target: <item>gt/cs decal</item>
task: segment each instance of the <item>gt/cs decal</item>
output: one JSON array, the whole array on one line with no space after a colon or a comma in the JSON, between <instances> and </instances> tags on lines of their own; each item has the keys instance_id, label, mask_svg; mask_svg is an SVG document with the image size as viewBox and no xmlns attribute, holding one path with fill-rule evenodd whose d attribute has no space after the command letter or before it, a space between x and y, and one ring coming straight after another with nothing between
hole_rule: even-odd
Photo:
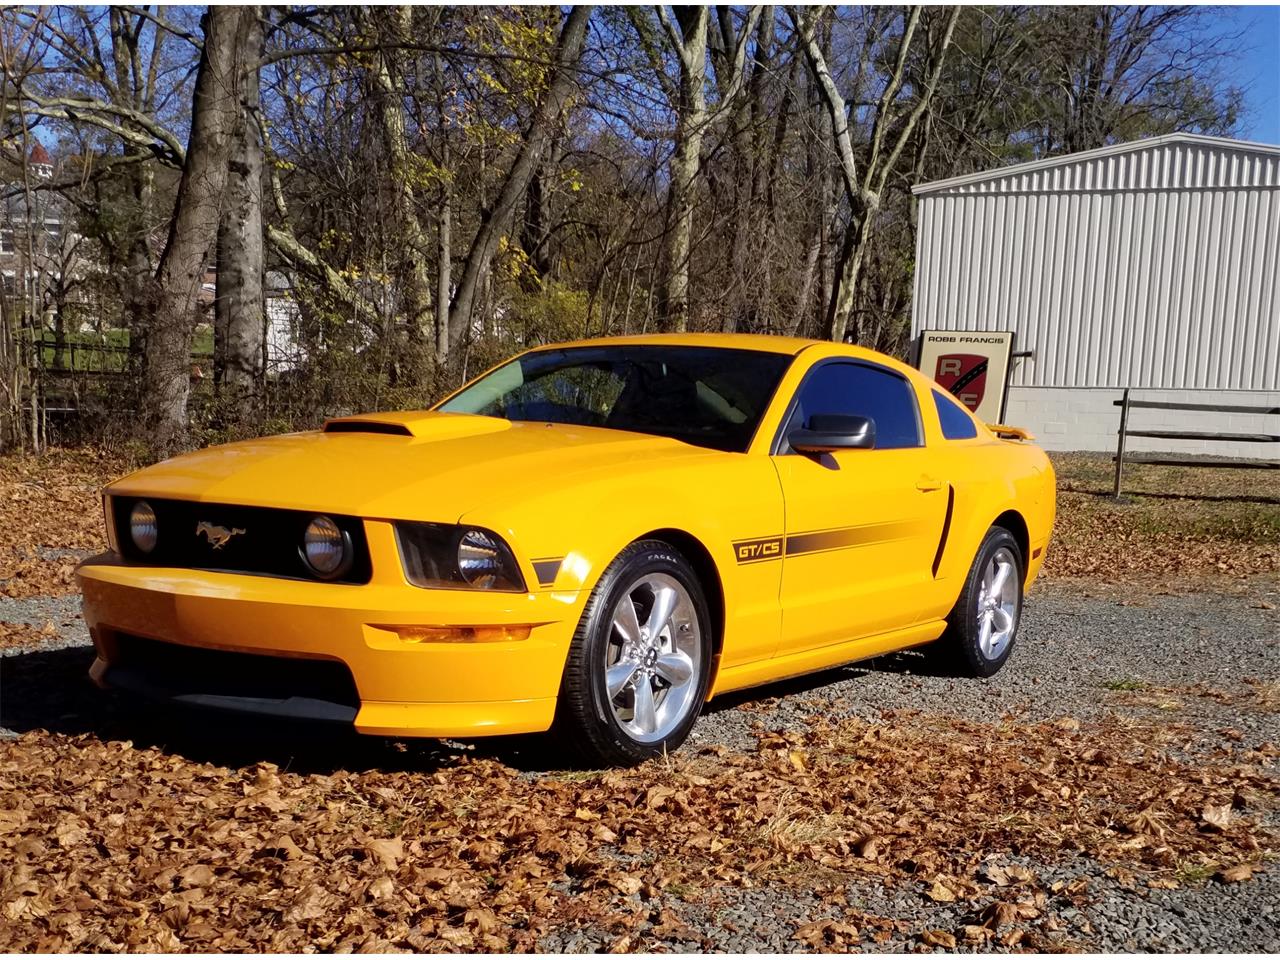
<instances>
[{"instance_id":1,"label":"gt/cs decal","mask_svg":"<svg viewBox=\"0 0 1280 960\"><path fill-rule=\"evenodd\" d=\"M738 563L742 564L776 559L781 557L783 549L783 537L769 537L757 539L732 542Z\"/></svg>"},{"instance_id":2,"label":"gt/cs decal","mask_svg":"<svg viewBox=\"0 0 1280 960\"><path fill-rule=\"evenodd\" d=\"M732 542L738 565L779 559L799 555L825 552L907 539L920 533L920 524L914 521L892 521L866 524L848 527L802 532L793 534Z\"/></svg>"}]
</instances>

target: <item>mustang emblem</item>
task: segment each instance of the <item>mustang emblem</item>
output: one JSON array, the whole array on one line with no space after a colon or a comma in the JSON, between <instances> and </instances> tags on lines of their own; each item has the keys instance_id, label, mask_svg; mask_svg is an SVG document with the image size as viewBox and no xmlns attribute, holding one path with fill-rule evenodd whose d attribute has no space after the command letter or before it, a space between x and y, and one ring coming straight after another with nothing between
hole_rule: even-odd
<instances>
[{"instance_id":1,"label":"mustang emblem","mask_svg":"<svg viewBox=\"0 0 1280 960\"><path fill-rule=\"evenodd\" d=\"M216 550L221 548L236 535L243 535L246 531L242 528L228 528L205 521L197 523L196 532L197 537L202 534L206 537L212 548Z\"/></svg>"}]
</instances>

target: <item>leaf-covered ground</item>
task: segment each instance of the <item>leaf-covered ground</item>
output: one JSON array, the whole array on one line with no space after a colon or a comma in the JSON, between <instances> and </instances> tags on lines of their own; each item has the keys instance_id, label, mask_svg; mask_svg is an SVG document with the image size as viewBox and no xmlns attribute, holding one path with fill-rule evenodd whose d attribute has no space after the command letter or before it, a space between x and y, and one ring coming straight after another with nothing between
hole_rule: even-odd
<instances>
[{"instance_id":1,"label":"leaf-covered ground","mask_svg":"<svg viewBox=\"0 0 1280 960\"><path fill-rule=\"evenodd\" d=\"M1118 582L1162 582L1205 575L1245 575L1280 572L1280 471L1184 468L1134 464L1126 466L1124 495L1119 502L1112 498L1113 468L1109 454L1052 454L1058 477L1058 520L1043 572L1047 577Z\"/></svg>"},{"instance_id":2,"label":"leaf-covered ground","mask_svg":"<svg viewBox=\"0 0 1280 960\"><path fill-rule=\"evenodd\" d=\"M1276 831L1264 823L1280 798L1274 776L1275 746L1180 759L1183 729L1119 723L978 724L907 714L761 733L756 752L706 751L624 772L530 777L492 759L456 759L436 768L295 774L265 763L232 770L125 743L34 734L0 745L0 950L334 949L528 950L558 926L591 924L617 931L619 948L640 949L701 942L680 915L679 894L710 887L796 886L823 896L832 917L796 929L801 942L834 947L892 936L895 921L851 908L843 891L851 876L909 888L930 901L972 904L970 922L934 934L943 946L960 940L1046 948L1053 945L1059 910L1090 894L1088 877L1047 889L1016 857L1090 856L1132 884L1176 887L1191 875L1240 884L1275 862Z\"/></svg>"},{"instance_id":3,"label":"leaf-covered ground","mask_svg":"<svg viewBox=\"0 0 1280 960\"><path fill-rule=\"evenodd\" d=\"M132 466L121 458L99 450L55 450L42 457L19 455L0 456L0 529L6 532L0 543L0 595L15 598L63 594L75 592L74 567L79 560L105 548L104 520L100 488L107 482L129 472Z\"/></svg>"}]
</instances>

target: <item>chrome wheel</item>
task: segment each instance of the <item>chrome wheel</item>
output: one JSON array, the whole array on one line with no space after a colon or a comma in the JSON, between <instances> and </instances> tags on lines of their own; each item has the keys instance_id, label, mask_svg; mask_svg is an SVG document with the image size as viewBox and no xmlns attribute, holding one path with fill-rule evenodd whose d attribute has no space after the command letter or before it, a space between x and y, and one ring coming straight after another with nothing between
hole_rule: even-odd
<instances>
[{"instance_id":1,"label":"chrome wheel","mask_svg":"<svg viewBox=\"0 0 1280 960\"><path fill-rule=\"evenodd\" d=\"M696 608L688 591L675 577L655 572L636 581L619 600L613 611L604 664L606 693L615 719L632 740L642 743L656 743L666 739L697 708L702 658L702 639Z\"/></svg>"},{"instance_id":2,"label":"chrome wheel","mask_svg":"<svg viewBox=\"0 0 1280 960\"><path fill-rule=\"evenodd\" d=\"M984 568L977 603L978 644L982 654L988 660L997 660L1011 643L1016 629L1019 611L1018 562L1008 547L999 547Z\"/></svg>"}]
</instances>

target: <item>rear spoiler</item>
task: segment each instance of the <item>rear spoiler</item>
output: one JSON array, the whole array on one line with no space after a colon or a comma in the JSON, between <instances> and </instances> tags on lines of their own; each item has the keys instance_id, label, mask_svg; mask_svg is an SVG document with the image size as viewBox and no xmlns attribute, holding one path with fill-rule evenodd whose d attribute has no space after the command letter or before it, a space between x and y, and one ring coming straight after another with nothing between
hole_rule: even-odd
<instances>
[{"instance_id":1,"label":"rear spoiler","mask_svg":"<svg viewBox=\"0 0 1280 960\"><path fill-rule=\"evenodd\" d=\"M998 438L1021 441L1032 441L1036 438L1030 432L1022 428L1000 424L988 424L989 428Z\"/></svg>"}]
</instances>

